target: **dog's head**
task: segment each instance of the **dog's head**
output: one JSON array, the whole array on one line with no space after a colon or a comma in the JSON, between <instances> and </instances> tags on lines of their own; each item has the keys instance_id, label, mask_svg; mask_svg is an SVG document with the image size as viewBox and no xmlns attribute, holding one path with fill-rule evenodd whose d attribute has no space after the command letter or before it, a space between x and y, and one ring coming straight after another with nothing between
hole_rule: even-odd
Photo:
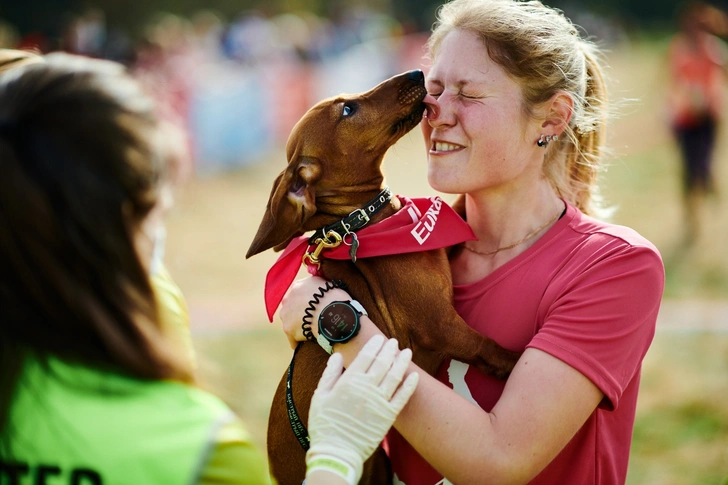
<instances>
[{"instance_id":1,"label":"dog's head","mask_svg":"<svg viewBox=\"0 0 728 485\"><path fill-rule=\"evenodd\" d=\"M418 70L404 73L386 80L367 92L354 95L342 95L322 101L310 109L293 128L287 144L288 167L275 179L263 220L245 258L248 258L272 247L283 248L294 236L330 223L356 208L381 189L383 178L381 163L387 150L421 121L424 108L423 100L426 94L423 72Z\"/></svg>"}]
</instances>

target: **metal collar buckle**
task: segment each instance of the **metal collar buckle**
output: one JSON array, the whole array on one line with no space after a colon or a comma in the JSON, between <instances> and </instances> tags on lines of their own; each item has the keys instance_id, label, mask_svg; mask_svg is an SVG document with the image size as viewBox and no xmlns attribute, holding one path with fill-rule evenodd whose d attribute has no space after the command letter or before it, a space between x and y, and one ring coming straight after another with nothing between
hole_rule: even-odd
<instances>
[{"instance_id":1,"label":"metal collar buckle","mask_svg":"<svg viewBox=\"0 0 728 485\"><path fill-rule=\"evenodd\" d=\"M392 194L389 188L385 187L376 197L368 202L364 207L353 210L349 215L335 223L317 230L308 240L309 245L317 245L312 253L307 252L303 257L302 263L308 265L315 265L319 270L321 263L321 253L324 249L337 248L348 234L352 236L352 244L344 243L351 247L350 254L352 261L356 263L356 253L359 246L355 232L364 227L371 221L371 217L382 209L392 198Z\"/></svg>"},{"instance_id":2,"label":"metal collar buckle","mask_svg":"<svg viewBox=\"0 0 728 485\"><path fill-rule=\"evenodd\" d=\"M347 218L348 219L358 214L359 221L362 225L366 225L370 220L370 218L365 210L360 208L351 212ZM370 212L373 212L374 207L370 206L369 208ZM348 233L348 227L347 230Z\"/></svg>"}]
</instances>

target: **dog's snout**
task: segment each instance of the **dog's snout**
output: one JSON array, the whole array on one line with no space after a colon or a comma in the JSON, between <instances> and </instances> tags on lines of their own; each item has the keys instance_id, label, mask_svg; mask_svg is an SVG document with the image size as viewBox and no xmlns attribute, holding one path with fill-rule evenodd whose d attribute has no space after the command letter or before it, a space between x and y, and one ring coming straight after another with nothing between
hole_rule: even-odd
<instances>
[{"instance_id":1,"label":"dog's snout","mask_svg":"<svg viewBox=\"0 0 728 485\"><path fill-rule=\"evenodd\" d=\"M418 70L413 70L408 72L406 77L410 80L420 83L424 83L424 74L422 70L416 69Z\"/></svg>"}]
</instances>

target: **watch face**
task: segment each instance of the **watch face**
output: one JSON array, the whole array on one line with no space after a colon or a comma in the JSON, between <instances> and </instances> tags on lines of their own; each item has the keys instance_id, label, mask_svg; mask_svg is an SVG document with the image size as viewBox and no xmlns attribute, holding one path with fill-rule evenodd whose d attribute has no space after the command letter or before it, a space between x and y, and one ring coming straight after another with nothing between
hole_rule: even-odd
<instances>
[{"instance_id":1,"label":"watch face","mask_svg":"<svg viewBox=\"0 0 728 485\"><path fill-rule=\"evenodd\" d=\"M319 322L319 331L323 333L327 340L334 342L343 342L351 338L356 330L358 323L358 316L350 305L343 302L335 302L326 307L320 317Z\"/></svg>"}]
</instances>

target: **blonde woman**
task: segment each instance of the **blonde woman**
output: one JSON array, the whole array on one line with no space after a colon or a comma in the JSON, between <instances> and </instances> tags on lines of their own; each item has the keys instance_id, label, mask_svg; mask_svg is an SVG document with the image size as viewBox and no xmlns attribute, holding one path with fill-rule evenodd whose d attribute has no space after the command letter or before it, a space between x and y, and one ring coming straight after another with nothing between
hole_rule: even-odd
<instances>
[{"instance_id":1,"label":"blonde woman","mask_svg":"<svg viewBox=\"0 0 728 485\"><path fill-rule=\"evenodd\" d=\"M596 48L581 38L576 28L559 12L539 3L504 0L455 0L443 6L428 44L432 65L427 77L427 112L422 124L431 187L444 193L464 194L457 204L478 238L454 249L451 258L455 308L471 326L507 348L524 352L507 382L498 381L458 362L446 362L436 376L421 375L416 393L396 421L387 443L397 483L411 485L502 483L514 484L615 485L625 482L642 362L653 337L664 284L664 269L657 248L633 230L601 221L596 179L602 156L607 100ZM300 322L309 298L323 280L311 277L298 281L284 299L280 315L290 340L303 340ZM348 361L378 328L365 316L359 335L333 347ZM338 289L327 292L316 311L333 302L357 297Z\"/></svg>"}]
</instances>

